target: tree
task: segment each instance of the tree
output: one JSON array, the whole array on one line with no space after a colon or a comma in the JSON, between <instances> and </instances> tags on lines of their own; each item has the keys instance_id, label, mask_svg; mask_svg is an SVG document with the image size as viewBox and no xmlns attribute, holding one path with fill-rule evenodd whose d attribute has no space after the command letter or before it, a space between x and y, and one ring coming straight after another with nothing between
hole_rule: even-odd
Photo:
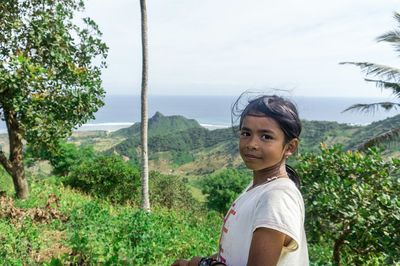
<instances>
[{"instance_id":1,"label":"tree","mask_svg":"<svg viewBox=\"0 0 400 266\"><path fill-rule=\"evenodd\" d=\"M225 169L215 173L211 175L206 176L201 182L202 188L202 193L206 195L208 208L212 209L224 214L228 211L231 206L233 202L237 197L245 188L251 180L251 175L247 170Z\"/></svg>"},{"instance_id":2,"label":"tree","mask_svg":"<svg viewBox=\"0 0 400 266\"><path fill-rule=\"evenodd\" d=\"M369 149L364 153L357 151L345 151L339 146L327 147L322 145L320 154L314 153L307 153L300 156L296 169L303 180L303 192L306 208L306 227L308 242L313 246L328 246L333 247L332 254L333 265L341 265L345 260L347 265L395 265L400 259L400 239L397 234L400 223L400 160L395 158L387 160L383 159L379 152L375 149ZM371 263L375 260L380 260L380 262ZM315 254L316 258L322 254Z\"/></svg>"},{"instance_id":3,"label":"tree","mask_svg":"<svg viewBox=\"0 0 400 266\"><path fill-rule=\"evenodd\" d=\"M54 151L50 151L46 149L32 149L29 145L25 151L25 160L28 166L33 163L39 159L44 160L48 160L53 168L51 173L58 176L64 176L68 175L72 168L77 165L84 161L88 161L96 157L96 152L92 146L78 146L72 143L69 143L62 139L57 145Z\"/></svg>"},{"instance_id":4,"label":"tree","mask_svg":"<svg viewBox=\"0 0 400 266\"><path fill-rule=\"evenodd\" d=\"M141 99L141 156L141 165L142 199L142 208L146 211L150 211L149 188L149 179L148 156L148 115L147 98L148 68L148 50L147 27L147 17L146 0L140 0L141 14L141 28L142 50L142 76Z\"/></svg>"},{"instance_id":5,"label":"tree","mask_svg":"<svg viewBox=\"0 0 400 266\"><path fill-rule=\"evenodd\" d=\"M111 155L102 155L92 158L88 158L73 166L72 166L68 175L64 180L64 183L73 187L101 198L105 198L115 203L124 203L128 201L137 202L140 183L139 178L139 170L126 162L118 155L113 154Z\"/></svg>"},{"instance_id":6,"label":"tree","mask_svg":"<svg viewBox=\"0 0 400 266\"><path fill-rule=\"evenodd\" d=\"M24 170L23 159L23 144L24 140L33 147L45 147L51 150L59 139L68 136L74 127L81 125L89 119L94 118L93 114L102 106L105 92L101 84L101 69L106 66L105 60L108 48L100 39L101 33L95 22L89 18L84 18L81 26L75 25L73 19L75 11L81 11L85 8L82 0L2 0L0 5L0 117L6 122L10 147L8 159L4 151L0 150L0 163L12 177L17 197L22 198L28 198L28 185Z\"/></svg>"},{"instance_id":7,"label":"tree","mask_svg":"<svg viewBox=\"0 0 400 266\"><path fill-rule=\"evenodd\" d=\"M391 90L396 97L400 100L400 69L398 68L372 63L365 62L343 62L339 64L350 64L355 65L361 68L363 72L365 72L367 76L373 76L376 77L372 79L368 78L365 78L366 81L375 83L378 88ZM368 104L354 104L343 111L355 110L366 111L364 112L374 111L380 108L387 110L396 109L400 109L400 102L392 102L387 101L383 102L380 102ZM365 142L358 147L359 150L364 150L374 145L387 141L391 141L400 135L400 128L394 128ZM376 38L378 42L387 42L393 45L396 51L400 52L400 30L392 30ZM394 17L399 25L400 28L400 13L395 13Z\"/></svg>"}]
</instances>

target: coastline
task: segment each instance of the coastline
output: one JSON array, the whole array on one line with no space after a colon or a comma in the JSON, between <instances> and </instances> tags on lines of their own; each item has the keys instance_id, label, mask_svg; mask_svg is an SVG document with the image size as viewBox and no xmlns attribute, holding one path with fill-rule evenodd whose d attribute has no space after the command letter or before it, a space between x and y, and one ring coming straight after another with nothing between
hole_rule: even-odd
<instances>
[{"instance_id":1,"label":"coastline","mask_svg":"<svg viewBox=\"0 0 400 266\"><path fill-rule=\"evenodd\" d=\"M89 123L85 124L78 128L71 130L74 132L99 131L112 132L116 131L120 129L127 128L137 123L138 122L109 122L107 123ZM200 125L201 126L207 129L212 130L218 129L227 128L231 126L230 124L223 124L199 123ZM342 123L338 122L338 123L343 124L347 124L351 126L366 126L370 124L371 123L364 124L358 123L360 124L354 123ZM8 130L4 129L1 129L0 127L0 134L6 134ZM306 120L309 121L314 121L312 120ZM334 122L336 121L332 121L330 122Z\"/></svg>"},{"instance_id":2,"label":"coastline","mask_svg":"<svg viewBox=\"0 0 400 266\"><path fill-rule=\"evenodd\" d=\"M134 122L112 122L110 123L89 123L85 124L78 128L73 130L74 132L85 131L102 131L113 132L123 128L127 128L135 124Z\"/></svg>"},{"instance_id":3,"label":"coastline","mask_svg":"<svg viewBox=\"0 0 400 266\"><path fill-rule=\"evenodd\" d=\"M133 122L114 122L112 123L91 123L85 124L78 128L73 130L74 132L87 131L100 131L113 132L123 128L127 128L137 123ZM201 126L207 129L211 130L225 128L229 127L231 125L216 124L200 123ZM0 131L0 133L4 133L2 132Z\"/></svg>"}]
</instances>

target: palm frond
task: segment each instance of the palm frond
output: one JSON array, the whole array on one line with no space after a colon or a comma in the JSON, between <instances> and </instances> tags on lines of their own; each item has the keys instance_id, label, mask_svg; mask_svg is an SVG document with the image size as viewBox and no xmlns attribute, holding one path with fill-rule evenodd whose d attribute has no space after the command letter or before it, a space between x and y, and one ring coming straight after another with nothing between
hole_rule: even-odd
<instances>
[{"instance_id":1,"label":"palm frond","mask_svg":"<svg viewBox=\"0 0 400 266\"><path fill-rule=\"evenodd\" d=\"M396 81L400 80L400 69L388 66L373 63L365 62L341 62L338 64L350 64L355 65L361 68L362 72L364 72L367 76L370 75L378 76L384 79Z\"/></svg>"},{"instance_id":2,"label":"palm frond","mask_svg":"<svg viewBox=\"0 0 400 266\"><path fill-rule=\"evenodd\" d=\"M400 27L400 13L396 12L394 14L394 18L396 19L399 24Z\"/></svg>"},{"instance_id":3,"label":"palm frond","mask_svg":"<svg viewBox=\"0 0 400 266\"><path fill-rule=\"evenodd\" d=\"M379 42L383 42L396 43L400 42L400 31L398 30L393 30L381 35L375 39Z\"/></svg>"},{"instance_id":4,"label":"palm frond","mask_svg":"<svg viewBox=\"0 0 400 266\"><path fill-rule=\"evenodd\" d=\"M396 97L400 98L400 83L384 81L383 80L379 80L369 79L365 78L365 81L370 82L374 82L377 87L383 89L391 89L393 93Z\"/></svg>"},{"instance_id":5,"label":"palm frond","mask_svg":"<svg viewBox=\"0 0 400 266\"><path fill-rule=\"evenodd\" d=\"M368 113L372 112L373 113L374 113L380 109L381 108L382 108L387 111L391 110L392 109L396 109L394 110L400 109L400 103L386 102L377 102L379 103L361 104L355 104L349 107L342 111L343 114L343 112L352 111L358 111Z\"/></svg>"},{"instance_id":6,"label":"palm frond","mask_svg":"<svg viewBox=\"0 0 400 266\"><path fill-rule=\"evenodd\" d=\"M399 141L398 139L400 136L400 128L394 128L377 136L370 139L363 143L358 146L357 145L357 150L359 150L361 151L376 145L378 144L394 142Z\"/></svg>"},{"instance_id":7,"label":"palm frond","mask_svg":"<svg viewBox=\"0 0 400 266\"><path fill-rule=\"evenodd\" d=\"M398 30L392 30L394 31L390 31L382 35L375 39L379 42L386 42L391 44L394 48L396 52L400 52L400 31Z\"/></svg>"}]
</instances>

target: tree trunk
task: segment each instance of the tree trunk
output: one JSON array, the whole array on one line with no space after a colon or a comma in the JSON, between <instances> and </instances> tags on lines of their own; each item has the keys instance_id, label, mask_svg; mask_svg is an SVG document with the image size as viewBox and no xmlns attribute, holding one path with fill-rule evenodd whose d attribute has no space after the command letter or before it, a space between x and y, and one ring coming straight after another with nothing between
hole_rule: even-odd
<instances>
[{"instance_id":1,"label":"tree trunk","mask_svg":"<svg viewBox=\"0 0 400 266\"><path fill-rule=\"evenodd\" d=\"M345 226L344 230L337 240L335 241L333 249L333 258L332 256L333 264L335 266L341 266L341 260L340 255L341 249L344 243L346 237L350 231L350 230L349 226Z\"/></svg>"},{"instance_id":2,"label":"tree trunk","mask_svg":"<svg viewBox=\"0 0 400 266\"><path fill-rule=\"evenodd\" d=\"M23 144L21 131L19 127L17 119L14 112L6 110L4 110L5 121L7 126L8 134L9 141L10 151L9 159L7 159L3 151L0 151L0 162L8 173L12 176L13 181L16 194L17 197L21 199L26 199L29 195L28 183L25 174L23 160Z\"/></svg>"},{"instance_id":3,"label":"tree trunk","mask_svg":"<svg viewBox=\"0 0 400 266\"><path fill-rule=\"evenodd\" d=\"M142 76L141 99L141 129L142 159L141 163L142 169L141 173L142 189L142 207L145 211L150 212L149 188L148 186L149 180L148 157L148 146L147 142L148 132L148 116L147 97L148 65L148 52L147 29L147 19L146 0L140 0L141 14L141 26L142 48Z\"/></svg>"}]
</instances>

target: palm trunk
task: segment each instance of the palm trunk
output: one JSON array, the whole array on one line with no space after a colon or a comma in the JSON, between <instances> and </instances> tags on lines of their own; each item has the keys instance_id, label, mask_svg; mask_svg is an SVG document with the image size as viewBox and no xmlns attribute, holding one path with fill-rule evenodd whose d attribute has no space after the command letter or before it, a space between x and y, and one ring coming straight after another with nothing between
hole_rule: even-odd
<instances>
[{"instance_id":1,"label":"palm trunk","mask_svg":"<svg viewBox=\"0 0 400 266\"><path fill-rule=\"evenodd\" d=\"M22 135L20 131L19 125L14 113L6 110L4 110L4 114L8 132L10 151L9 159L7 159L3 151L0 151L0 162L8 173L12 176L13 181L16 194L17 197L21 199L26 199L29 195L28 183L25 174L23 160L23 148Z\"/></svg>"},{"instance_id":2,"label":"palm trunk","mask_svg":"<svg viewBox=\"0 0 400 266\"><path fill-rule=\"evenodd\" d=\"M147 30L147 19L146 0L140 0L141 14L141 26L142 48L142 77L141 100L141 128L142 160L141 164L142 168L141 174L142 188L142 208L149 213L150 209L149 190L148 184L149 182L148 155L148 146L147 142L148 130L148 118L147 95L148 66L148 53Z\"/></svg>"}]
</instances>

